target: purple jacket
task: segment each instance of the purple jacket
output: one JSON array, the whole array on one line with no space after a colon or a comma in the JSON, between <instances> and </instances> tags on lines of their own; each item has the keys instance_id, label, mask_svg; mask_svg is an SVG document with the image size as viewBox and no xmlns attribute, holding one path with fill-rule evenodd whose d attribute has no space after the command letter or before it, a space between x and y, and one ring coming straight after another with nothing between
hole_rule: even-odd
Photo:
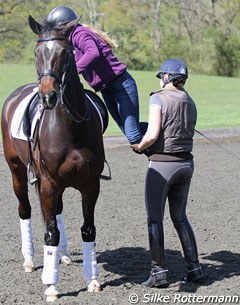
<instances>
[{"instance_id":1,"label":"purple jacket","mask_svg":"<svg viewBox=\"0 0 240 305\"><path fill-rule=\"evenodd\" d=\"M79 25L74 29L71 35L71 41L73 46L75 59L78 73L81 73L87 82L95 91L99 91L105 88L115 77L121 73L126 70L126 65L120 62L106 43L96 34L86 27Z\"/></svg>"}]
</instances>

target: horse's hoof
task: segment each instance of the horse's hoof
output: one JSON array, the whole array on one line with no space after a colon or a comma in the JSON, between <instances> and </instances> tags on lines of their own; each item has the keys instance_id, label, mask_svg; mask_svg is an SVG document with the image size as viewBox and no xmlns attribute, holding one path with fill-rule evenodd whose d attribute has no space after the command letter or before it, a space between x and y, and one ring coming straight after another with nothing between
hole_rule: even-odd
<instances>
[{"instance_id":1,"label":"horse's hoof","mask_svg":"<svg viewBox=\"0 0 240 305\"><path fill-rule=\"evenodd\" d=\"M24 269L25 273L31 273L36 269L33 267L25 267Z\"/></svg>"},{"instance_id":2,"label":"horse's hoof","mask_svg":"<svg viewBox=\"0 0 240 305\"><path fill-rule=\"evenodd\" d=\"M46 302L51 303L49 302L54 302L58 299L58 295L50 295L46 297Z\"/></svg>"},{"instance_id":3,"label":"horse's hoof","mask_svg":"<svg viewBox=\"0 0 240 305\"><path fill-rule=\"evenodd\" d=\"M55 287L54 285L51 285L46 289L44 294L46 295L46 302L53 302L57 300L58 298L58 292Z\"/></svg>"},{"instance_id":4,"label":"horse's hoof","mask_svg":"<svg viewBox=\"0 0 240 305\"><path fill-rule=\"evenodd\" d=\"M71 257L67 255L63 255L61 258L61 263L65 265L69 265L73 262L72 261Z\"/></svg>"},{"instance_id":5,"label":"horse's hoof","mask_svg":"<svg viewBox=\"0 0 240 305\"><path fill-rule=\"evenodd\" d=\"M101 286L98 282L97 280L92 280L87 287L87 291L90 292L98 292L102 291L102 287Z\"/></svg>"},{"instance_id":6,"label":"horse's hoof","mask_svg":"<svg viewBox=\"0 0 240 305\"><path fill-rule=\"evenodd\" d=\"M34 271L35 269L34 264L32 260L26 260L23 265L25 272L26 273L30 273Z\"/></svg>"}]
</instances>

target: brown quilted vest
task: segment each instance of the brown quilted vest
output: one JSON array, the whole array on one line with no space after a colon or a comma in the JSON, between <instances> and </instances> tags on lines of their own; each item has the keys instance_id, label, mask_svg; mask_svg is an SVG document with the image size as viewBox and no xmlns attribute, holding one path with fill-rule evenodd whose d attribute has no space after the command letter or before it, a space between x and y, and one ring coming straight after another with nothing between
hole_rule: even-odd
<instances>
[{"instance_id":1,"label":"brown quilted vest","mask_svg":"<svg viewBox=\"0 0 240 305\"><path fill-rule=\"evenodd\" d=\"M171 89L164 89L154 94L159 94L161 99L163 103L162 112L161 128L158 140L151 146L150 150L155 153L169 153L188 152L192 152L194 129L196 124L197 116L197 110L194 102L187 92L183 90Z\"/></svg>"}]
</instances>

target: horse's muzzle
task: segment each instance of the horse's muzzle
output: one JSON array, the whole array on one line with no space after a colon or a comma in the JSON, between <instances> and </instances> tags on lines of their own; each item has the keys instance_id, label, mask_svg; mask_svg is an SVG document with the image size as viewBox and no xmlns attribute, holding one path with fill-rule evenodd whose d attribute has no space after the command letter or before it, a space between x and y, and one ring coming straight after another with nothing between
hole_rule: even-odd
<instances>
[{"instance_id":1,"label":"horse's muzzle","mask_svg":"<svg viewBox=\"0 0 240 305\"><path fill-rule=\"evenodd\" d=\"M57 94L55 90L53 90L48 93L49 94L44 94L40 92L39 94L42 101L43 107L49 109L53 109L55 106L57 102Z\"/></svg>"}]
</instances>

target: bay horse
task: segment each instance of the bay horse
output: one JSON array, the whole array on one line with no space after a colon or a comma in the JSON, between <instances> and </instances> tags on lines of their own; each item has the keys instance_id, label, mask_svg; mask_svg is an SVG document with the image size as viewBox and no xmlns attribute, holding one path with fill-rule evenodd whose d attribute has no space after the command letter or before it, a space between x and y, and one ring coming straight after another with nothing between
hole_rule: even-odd
<instances>
[{"instance_id":1,"label":"bay horse","mask_svg":"<svg viewBox=\"0 0 240 305\"><path fill-rule=\"evenodd\" d=\"M78 20L72 21L65 25L53 24L46 21L40 24L33 17L29 16L29 26L37 36L37 41L34 52L36 69L38 76L37 92L36 96L38 109L41 110L36 128L32 135L31 140L27 141L15 138L11 135L11 126L15 111L24 98L33 92L36 84L25 85L15 90L6 100L3 107L1 121L3 146L5 158L10 168L12 175L14 191L19 203L18 207L21 229L25 227L25 232L22 237L27 242L22 252L30 253L30 259L33 251L29 235L31 215L31 208L28 196L28 184L29 180L36 184L36 188L39 198L45 227L44 240L44 256L42 276L42 282L47 286L45 293L47 302L52 302L58 298L56 287L59 280L58 254L62 231L58 228L57 215L61 214L63 206L62 197L64 190L69 187L77 189L81 194L82 200L83 224L81 228L83 253L83 270L88 291L100 291L101 287L97 279L98 272L95 243L96 233L94 222L94 214L95 206L100 190L100 179L104 166L105 157L101 124L97 111L93 104L87 101L85 93L77 72L72 47L68 39L69 34L76 25ZM34 176L30 180L29 176Z\"/></svg>"}]
</instances>

